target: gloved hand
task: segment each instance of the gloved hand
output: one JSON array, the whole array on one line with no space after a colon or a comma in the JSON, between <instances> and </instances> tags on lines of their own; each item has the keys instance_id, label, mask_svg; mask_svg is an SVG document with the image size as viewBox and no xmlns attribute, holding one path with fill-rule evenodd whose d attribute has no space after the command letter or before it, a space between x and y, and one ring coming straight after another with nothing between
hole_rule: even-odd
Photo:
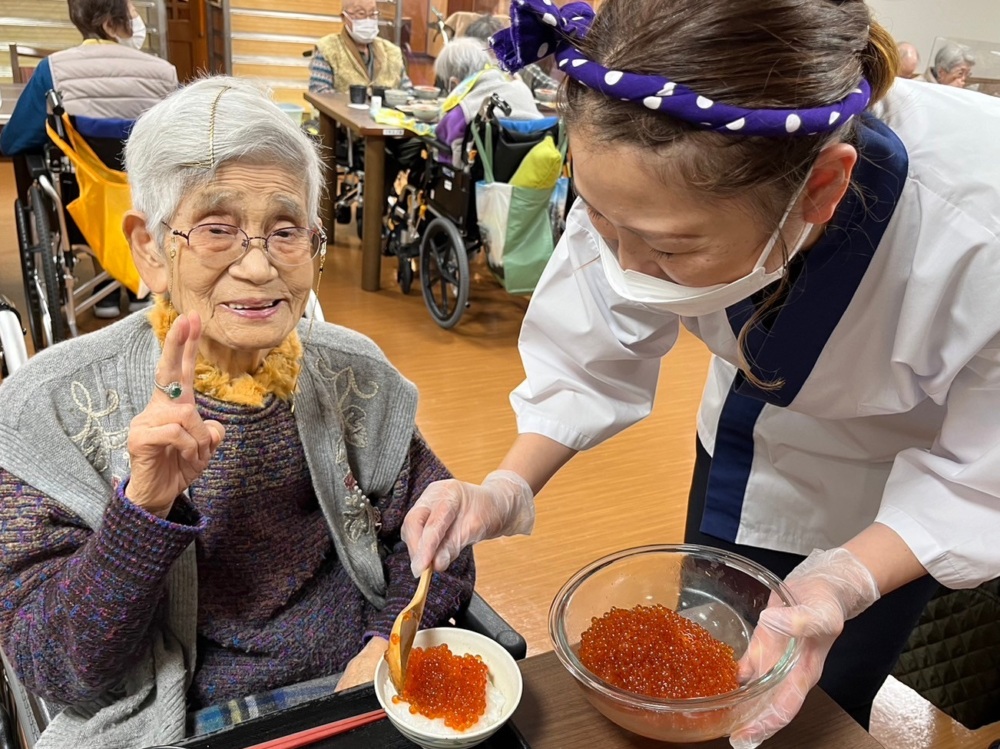
<instances>
[{"instance_id":1,"label":"gloved hand","mask_svg":"<svg viewBox=\"0 0 1000 749\"><path fill-rule=\"evenodd\" d=\"M446 570L465 547L483 540L504 535L531 534L535 517L532 489L520 475L512 471L500 470L489 474L480 486L452 479L431 484L407 514L402 531L402 538L408 547L414 576L419 576L431 563L436 571Z\"/></svg>"},{"instance_id":2,"label":"gloved hand","mask_svg":"<svg viewBox=\"0 0 1000 749\"><path fill-rule=\"evenodd\" d=\"M875 603L880 596L876 581L866 566L848 549L837 548L827 551L815 551L788 575L785 581L799 605L784 608L774 595L768 608L762 613L746 654L740 663L739 681L745 683L767 672L780 658L790 636L804 641L798 662L780 685L776 687L770 705L750 723L737 729L730 737L733 749L753 749L787 725L799 711L808 693L819 681L827 655L846 622Z\"/></svg>"}]
</instances>

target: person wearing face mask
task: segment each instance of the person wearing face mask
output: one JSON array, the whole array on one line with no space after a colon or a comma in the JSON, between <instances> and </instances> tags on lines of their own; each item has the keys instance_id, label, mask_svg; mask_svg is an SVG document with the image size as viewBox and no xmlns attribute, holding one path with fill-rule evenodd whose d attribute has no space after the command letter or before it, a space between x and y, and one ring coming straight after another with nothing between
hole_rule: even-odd
<instances>
[{"instance_id":1,"label":"person wearing face mask","mask_svg":"<svg viewBox=\"0 0 1000 749\"><path fill-rule=\"evenodd\" d=\"M71 115L102 119L133 120L179 87L176 67L167 61L141 51L146 35L144 23L130 0L69 0L69 16L85 40L79 46L56 52L40 61L19 99L9 122L0 135L0 151L9 156L40 153L48 140L45 128L48 92L54 89L60 92L66 112ZM104 320L121 315L121 291L115 290L101 299L93 308L94 315ZM15 159L15 171L19 195L24 195L32 180L22 160ZM128 291L128 311L136 311L148 305Z\"/></svg>"},{"instance_id":2,"label":"person wearing face mask","mask_svg":"<svg viewBox=\"0 0 1000 749\"><path fill-rule=\"evenodd\" d=\"M178 87L177 71L171 63L139 50L145 39L145 27L130 0L69 0L69 16L83 37L82 45L54 53L40 62L19 98L10 120L0 136L0 151L9 156L27 153L39 153L48 141L45 126L47 92L54 89L60 91L68 114L99 119L135 119Z\"/></svg>"},{"instance_id":3,"label":"person wearing face mask","mask_svg":"<svg viewBox=\"0 0 1000 749\"><path fill-rule=\"evenodd\" d=\"M940 585L968 589L1000 575L1000 429L993 415L1000 406L1000 311L995 300L1000 268L999 102L971 99L952 89L896 79L896 47L862 0L604 0L597 13L579 1L558 9L545 0L512 3L513 26L492 39L499 61L512 71L552 54L568 79L564 104L577 195L565 232L531 300L519 340L526 379L511 395L520 433L500 467L479 484L454 480L431 485L409 514L403 528L415 571L444 568L466 544L532 531L535 496L564 463L646 417L652 409L661 363L684 326L714 353L701 406L685 540L750 556L785 579L798 605L763 612L740 676L751 681L775 639L791 635L801 640L801 656L762 714L732 733L736 749L754 748L789 722L817 682L862 725L867 725L872 702L928 600ZM868 112L883 99L888 103L885 122ZM928 134L955 132L946 149ZM634 501L635 486L619 499Z\"/></svg>"},{"instance_id":4,"label":"person wearing face mask","mask_svg":"<svg viewBox=\"0 0 1000 749\"><path fill-rule=\"evenodd\" d=\"M144 21L133 4L130 0L128 4L132 29L132 33L130 37L126 38L119 38L119 43L129 46L134 49L141 50L145 42L147 34L147 30Z\"/></svg>"},{"instance_id":5,"label":"person wearing face mask","mask_svg":"<svg viewBox=\"0 0 1000 749\"><path fill-rule=\"evenodd\" d=\"M379 36L379 13L376 0L345 0L341 12L343 32L328 35L318 41L311 60L309 90L315 93L339 92L347 93L352 85L378 86L389 88L408 88L412 85L406 71L405 59L399 46Z\"/></svg>"}]
</instances>

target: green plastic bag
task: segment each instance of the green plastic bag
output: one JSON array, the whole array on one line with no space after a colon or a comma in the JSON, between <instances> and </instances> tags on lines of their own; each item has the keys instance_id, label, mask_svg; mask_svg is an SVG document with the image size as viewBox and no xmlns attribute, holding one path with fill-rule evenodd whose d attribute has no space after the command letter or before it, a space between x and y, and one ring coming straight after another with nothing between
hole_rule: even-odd
<instances>
[{"instance_id":1,"label":"green plastic bag","mask_svg":"<svg viewBox=\"0 0 1000 749\"><path fill-rule=\"evenodd\" d=\"M491 123L486 124L486 133L489 150L485 148L474 127L473 133L484 168L485 179L476 184L476 203L480 234L490 269L509 294L529 294L533 292L554 249L555 244L549 210L554 187L538 190L494 181L492 160L492 138ZM560 151L565 155L565 138L561 137Z\"/></svg>"}]
</instances>

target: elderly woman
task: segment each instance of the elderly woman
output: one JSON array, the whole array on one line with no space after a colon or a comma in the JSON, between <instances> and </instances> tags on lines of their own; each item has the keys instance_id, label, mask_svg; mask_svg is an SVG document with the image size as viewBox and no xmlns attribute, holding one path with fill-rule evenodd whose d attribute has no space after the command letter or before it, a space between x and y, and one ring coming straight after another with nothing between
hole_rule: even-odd
<instances>
[{"instance_id":1,"label":"elderly woman","mask_svg":"<svg viewBox=\"0 0 1000 749\"><path fill-rule=\"evenodd\" d=\"M960 88L965 88L969 77L976 62L975 53L966 45L953 42L949 42L936 53L934 62L927 75L929 81Z\"/></svg>"},{"instance_id":2,"label":"elderly woman","mask_svg":"<svg viewBox=\"0 0 1000 749\"><path fill-rule=\"evenodd\" d=\"M533 93L544 89L554 90L558 89L559 85L558 81L550 76L540 64L532 63L527 65L515 75L515 79L523 81ZM483 15L468 27L465 33L466 37L478 39L487 44L493 35L509 26L509 21L497 16ZM490 50L491 59L493 59L492 50Z\"/></svg>"},{"instance_id":3,"label":"elderly woman","mask_svg":"<svg viewBox=\"0 0 1000 749\"><path fill-rule=\"evenodd\" d=\"M444 83L451 95L445 105L447 110L436 128L436 136L439 141L451 145L455 164L460 160L460 149L469 125L479 112L484 103L495 93L511 107L510 120L537 120L543 117L535 104L531 90L522 82L491 66L491 59L483 42L473 38L463 37L444 47L435 63L435 76Z\"/></svg>"},{"instance_id":4,"label":"elderly woman","mask_svg":"<svg viewBox=\"0 0 1000 749\"><path fill-rule=\"evenodd\" d=\"M237 78L210 78L194 83L154 107L135 125L126 156L135 209L123 221L139 271L159 300L149 315L137 315L36 356L0 389L0 617L3 651L29 690L67 707L44 732L40 747L136 747L175 741L205 725L189 712L313 679L333 691L368 681L385 649L394 618L416 590L408 554L398 535L404 514L428 484L448 474L414 427L417 393L368 339L335 325L301 322L325 239L319 229L320 161L311 142L260 90ZM474 561L467 555L434 580L423 624L446 622L471 597Z\"/></svg>"}]
</instances>

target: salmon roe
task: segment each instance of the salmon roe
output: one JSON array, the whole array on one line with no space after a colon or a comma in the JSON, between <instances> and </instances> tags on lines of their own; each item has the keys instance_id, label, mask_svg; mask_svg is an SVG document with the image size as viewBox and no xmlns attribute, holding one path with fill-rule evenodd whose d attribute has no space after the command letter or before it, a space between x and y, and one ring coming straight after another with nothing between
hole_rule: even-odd
<instances>
[{"instance_id":1,"label":"salmon roe","mask_svg":"<svg viewBox=\"0 0 1000 749\"><path fill-rule=\"evenodd\" d=\"M601 618L593 617L591 626L583 633L579 656L582 663L589 671L607 682L632 693L660 699L682 699L720 695L738 689L737 666L732 648L715 639L704 628L660 604L629 609L613 608Z\"/></svg>"},{"instance_id":2,"label":"salmon roe","mask_svg":"<svg viewBox=\"0 0 1000 749\"><path fill-rule=\"evenodd\" d=\"M458 731L463 731L475 725L486 710L486 695L488 668L479 655L455 656L446 643L429 649L413 648L408 657L403 695L392 696L393 703L408 702L410 714L420 714L431 719L443 718L446 726Z\"/></svg>"}]
</instances>

